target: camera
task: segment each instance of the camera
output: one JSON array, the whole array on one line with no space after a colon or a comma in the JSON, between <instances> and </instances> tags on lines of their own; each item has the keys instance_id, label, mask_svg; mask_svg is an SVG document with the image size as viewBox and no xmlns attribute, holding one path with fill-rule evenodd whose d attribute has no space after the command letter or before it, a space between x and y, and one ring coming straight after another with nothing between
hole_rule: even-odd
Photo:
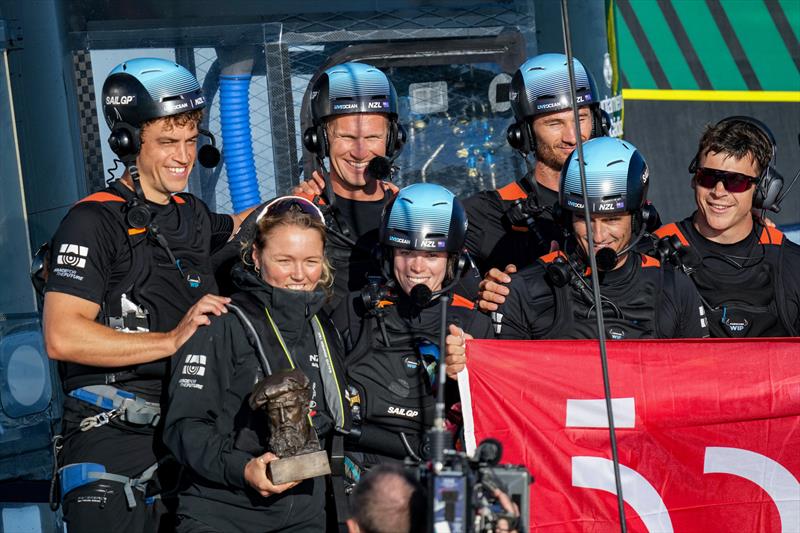
<instances>
[{"instance_id":1,"label":"camera","mask_svg":"<svg viewBox=\"0 0 800 533\"><path fill-rule=\"evenodd\" d=\"M470 533L494 532L499 520L505 519L511 528L521 532L527 530L529 513L529 486L532 481L530 474L523 465L498 465L502 452L502 445L496 439L485 439L477 448L473 458L464 453L450 449L444 449L442 467L437 471L433 462L420 465L418 471L420 480L428 490L428 522L431 526L431 530ZM503 508L495 495L495 488L505 493L520 511L519 516Z\"/></svg>"}]
</instances>

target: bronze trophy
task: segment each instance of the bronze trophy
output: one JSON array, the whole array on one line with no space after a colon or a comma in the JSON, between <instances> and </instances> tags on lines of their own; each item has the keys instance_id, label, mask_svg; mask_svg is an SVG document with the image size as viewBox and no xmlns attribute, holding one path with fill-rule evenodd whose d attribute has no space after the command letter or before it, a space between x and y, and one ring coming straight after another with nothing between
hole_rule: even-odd
<instances>
[{"instance_id":1,"label":"bronze trophy","mask_svg":"<svg viewBox=\"0 0 800 533\"><path fill-rule=\"evenodd\" d=\"M269 421L270 434L267 449L280 458L268 464L269 477L274 485L330 474L330 467L326 451L320 449L318 438L309 418L311 393L310 383L306 375L299 368L289 371L281 371L266 377L257 383L250 397L249 404L252 410L266 410Z\"/></svg>"}]
</instances>

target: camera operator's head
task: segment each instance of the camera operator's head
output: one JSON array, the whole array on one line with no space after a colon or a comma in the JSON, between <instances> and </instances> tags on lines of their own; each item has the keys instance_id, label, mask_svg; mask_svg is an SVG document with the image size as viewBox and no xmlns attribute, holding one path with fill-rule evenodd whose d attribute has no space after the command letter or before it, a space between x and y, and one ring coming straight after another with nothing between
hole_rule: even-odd
<instances>
[{"instance_id":1,"label":"camera operator's head","mask_svg":"<svg viewBox=\"0 0 800 533\"><path fill-rule=\"evenodd\" d=\"M347 522L349 533L406 533L426 531L426 520L427 504L424 492L418 481L400 467L392 465L379 465L369 470L358 483L352 495L351 503L353 515Z\"/></svg>"},{"instance_id":2,"label":"camera operator's head","mask_svg":"<svg viewBox=\"0 0 800 533\"><path fill-rule=\"evenodd\" d=\"M380 242L387 272L393 277L402 291L409 295L414 285L425 285L434 293L454 279L465 266L459 264L467 261L462 251L466 236L467 220L462 203L447 189L437 184L419 183L403 188L384 210L380 230Z\"/></svg>"}]
</instances>

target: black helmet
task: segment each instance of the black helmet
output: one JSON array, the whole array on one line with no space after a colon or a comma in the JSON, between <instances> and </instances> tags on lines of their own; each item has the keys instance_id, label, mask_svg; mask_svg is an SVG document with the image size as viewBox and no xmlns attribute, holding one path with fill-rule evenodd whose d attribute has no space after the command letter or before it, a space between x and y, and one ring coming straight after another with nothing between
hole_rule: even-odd
<instances>
[{"instance_id":1,"label":"black helmet","mask_svg":"<svg viewBox=\"0 0 800 533\"><path fill-rule=\"evenodd\" d=\"M124 62L113 69L105 81L102 92L103 112L108 125L113 131L118 123L124 123L138 129L144 122L162 117L170 116L205 107L205 99L197 79L187 69L172 61L156 58L138 58Z\"/></svg>"},{"instance_id":2,"label":"black helmet","mask_svg":"<svg viewBox=\"0 0 800 533\"><path fill-rule=\"evenodd\" d=\"M629 142L610 137L601 137L586 141L583 145L583 154L590 214L604 214L635 213L641 211L645 204L649 180L649 171L645 161L640 152ZM584 206L579 168L578 151L574 150L570 155L562 169L559 187L559 204L565 210L583 212Z\"/></svg>"},{"instance_id":3,"label":"black helmet","mask_svg":"<svg viewBox=\"0 0 800 533\"><path fill-rule=\"evenodd\" d=\"M426 251L443 251L449 254L459 254L462 250L465 241L468 223L465 211L460 201L447 189L439 185L427 183L418 183L403 188L384 209L380 229L380 241L383 246Z\"/></svg>"}]
</instances>

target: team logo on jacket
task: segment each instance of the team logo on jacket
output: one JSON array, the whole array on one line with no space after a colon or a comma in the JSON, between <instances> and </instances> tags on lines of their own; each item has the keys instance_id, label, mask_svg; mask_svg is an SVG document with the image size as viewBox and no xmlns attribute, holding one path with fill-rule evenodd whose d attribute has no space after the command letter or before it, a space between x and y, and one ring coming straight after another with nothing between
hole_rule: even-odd
<instances>
[{"instance_id":1,"label":"team logo on jacket","mask_svg":"<svg viewBox=\"0 0 800 533\"><path fill-rule=\"evenodd\" d=\"M64 265L75 268L85 268L86 260L88 256L88 247L72 244L62 244L55 262L59 265Z\"/></svg>"},{"instance_id":2,"label":"team logo on jacket","mask_svg":"<svg viewBox=\"0 0 800 533\"><path fill-rule=\"evenodd\" d=\"M204 376L205 373L206 355L187 354L183 368L182 373L186 375L195 376Z\"/></svg>"},{"instance_id":3,"label":"team logo on jacket","mask_svg":"<svg viewBox=\"0 0 800 533\"><path fill-rule=\"evenodd\" d=\"M616 326L610 326L607 331L609 338L615 340L619 340L624 339L627 335L626 330L620 327Z\"/></svg>"},{"instance_id":4,"label":"team logo on jacket","mask_svg":"<svg viewBox=\"0 0 800 533\"><path fill-rule=\"evenodd\" d=\"M404 417L409 418L414 418L419 415L419 411L415 409L392 406L389 406L387 410L387 414L391 415Z\"/></svg>"}]
</instances>

